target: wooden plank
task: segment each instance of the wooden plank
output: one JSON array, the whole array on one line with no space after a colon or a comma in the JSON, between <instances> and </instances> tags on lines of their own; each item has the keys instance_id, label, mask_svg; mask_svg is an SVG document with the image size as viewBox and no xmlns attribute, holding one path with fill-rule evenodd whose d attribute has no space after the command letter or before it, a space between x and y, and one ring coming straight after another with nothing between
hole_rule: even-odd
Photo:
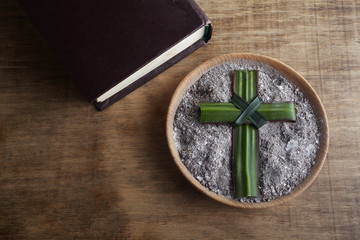
<instances>
[{"instance_id":1,"label":"wooden plank","mask_svg":"<svg viewBox=\"0 0 360 240\"><path fill-rule=\"evenodd\" d=\"M168 239L231 239L240 237L259 239L355 239L360 238L360 193L358 185L360 181L359 151L360 147L360 108L356 106L360 99L360 71L359 10L357 2L349 0L339 1L291 1L269 0L260 2L229 0L196 0L212 21L214 26L213 38L208 44L157 77L104 112L99 113L83 98L26 16L16 1L0 1L0 238L9 239L69 238ZM231 52L252 52L276 58L292 67L304 76L316 90L322 100L328 115L330 128L330 145L327 160L321 173L313 185L300 196L281 206L264 210L244 210L231 208L216 202L201 194L185 180L174 164L168 151L165 134L165 118L171 95L182 78L197 65L212 57Z\"/></svg>"}]
</instances>

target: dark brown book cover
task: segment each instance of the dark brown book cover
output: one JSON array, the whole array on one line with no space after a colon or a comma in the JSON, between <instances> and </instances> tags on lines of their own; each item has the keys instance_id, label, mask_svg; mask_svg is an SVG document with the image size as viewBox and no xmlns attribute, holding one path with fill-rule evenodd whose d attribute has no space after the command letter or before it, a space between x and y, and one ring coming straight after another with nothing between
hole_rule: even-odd
<instances>
[{"instance_id":1,"label":"dark brown book cover","mask_svg":"<svg viewBox=\"0 0 360 240\"><path fill-rule=\"evenodd\" d=\"M21 4L51 48L69 75L77 84L89 101L94 102L98 110L103 110L157 75L206 43L211 36L211 28L210 21L193 0L94 0L90 1L84 0L20 0ZM209 25L209 30L206 36L168 61L139 79L108 99L102 102L95 102L97 98L127 77L192 33L205 25Z\"/></svg>"}]
</instances>

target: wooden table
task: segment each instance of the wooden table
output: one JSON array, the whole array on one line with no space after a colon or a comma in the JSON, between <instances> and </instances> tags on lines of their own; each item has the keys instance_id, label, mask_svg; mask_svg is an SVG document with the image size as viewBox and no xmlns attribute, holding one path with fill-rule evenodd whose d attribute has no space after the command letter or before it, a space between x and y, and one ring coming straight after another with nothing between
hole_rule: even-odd
<instances>
[{"instance_id":1,"label":"wooden table","mask_svg":"<svg viewBox=\"0 0 360 240\"><path fill-rule=\"evenodd\" d=\"M359 1L288 1L270 0L255 4L250 1L224 0L196 0L214 23L213 38L208 45L200 49L105 111L97 112L78 91L16 1L0 1L0 230L0 238L5 239L43 238L62 239L76 238L119 239L233 239L240 238L275 239L360 239L360 233L360 74L360 23ZM165 119L170 99L177 85L190 70L210 58L231 52L252 52L273 57L293 67L308 80L320 96L328 114L330 129L330 144L327 160L318 178L306 192L282 206L261 210L236 209L221 204L199 193L178 171L169 152L165 135Z\"/></svg>"}]
</instances>

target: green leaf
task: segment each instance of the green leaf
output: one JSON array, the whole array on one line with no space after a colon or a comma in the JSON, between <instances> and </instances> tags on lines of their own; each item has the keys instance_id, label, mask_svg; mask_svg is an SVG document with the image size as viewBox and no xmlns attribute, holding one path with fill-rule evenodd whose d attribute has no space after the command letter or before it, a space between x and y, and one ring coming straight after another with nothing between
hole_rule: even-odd
<instances>
[{"instance_id":1,"label":"green leaf","mask_svg":"<svg viewBox=\"0 0 360 240\"><path fill-rule=\"evenodd\" d=\"M233 85L234 94L233 103L200 103L201 115L201 122L206 123L224 123L226 122L235 123L235 127L233 131L233 152L232 167L234 182L235 193L237 198L246 197L258 197L258 166L259 142L258 129L252 124L241 124L246 122L250 123L254 123L257 127L261 127L265 122L264 118L269 121L285 120L292 121L296 121L296 112L294 103L278 103L262 104L258 108L259 101L252 102L257 94L257 83L258 71L254 70L234 71L234 87Z\"/></svg>"},{"instance_id":2,"label":"green leaf","mask_svg":"<svg viewBox=\"0 0 360 240\"><path fill-rule=\"evenodd\" d=\"M242 110L242 112L238 119L234 122L233 126L238 126L244 123L247 118L259 129L261 127L266 123L266 119L257 111L256 110L260 107L261 103L261 102L258 96L249 104L237 94L234 94L232 98L232 102L235 106L241 110Z\"/></svg>"},{"instance_id":3,"label":"green leaf","mask_svg":"<svg viewBox=\"0 0 360 240\"><path fill-rule=\"evenodd\" d=\"M246 197L258 197L258 131L256 127L252 125L246 124L248 125L242 125L234 129L234 142L233 149L234 153L233 169L233 173L235 184L235 193L237 198Z\"/></svg>"},{"instance_id":4,"label":"green leaf","mask_svg":"<svg viewBox=\"0 0 360 240\"><path fill-rule=\"evenodd\" d=\"M231 103L200 103L201 117L201 122L206 123L232 123L236 121L242 112L241 110ZM277 121L281 120L292 121L296 121L296 112L294 103L270 103L266 104L263 104L256 110L269 121ZM249 123L251 122L248 118L243 122Z\"/></svg>"},{"instance_id":5,"label":"green leaf","mask_svg":"<svg viewBox=\"0 0 360 240\"><path fill-rule=\"evenodd\" d=\"M234 154L234 167L233 165L235 180L235 192L237 198L244 197L258 197L258 129L253 125L243 125L245 124L235 127L233 136L234 138L233 150ZM257 71L235 71L235 84L234 86L235 94L237 94L246 101L253 101L251 100L257 96Z\"/></svg>"}]
</instances>

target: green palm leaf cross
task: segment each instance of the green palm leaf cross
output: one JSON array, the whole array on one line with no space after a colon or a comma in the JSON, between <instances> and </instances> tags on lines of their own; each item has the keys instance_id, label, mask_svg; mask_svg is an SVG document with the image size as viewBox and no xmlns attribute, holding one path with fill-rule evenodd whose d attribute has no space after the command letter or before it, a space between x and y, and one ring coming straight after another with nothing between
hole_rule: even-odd
<instances>
[{"instance_id":1,"label":"green palm leaf cross","mask_svg":"<svg viewBox=\"0 0 360 240\"><path fill-rule=\"evenodd\" d=\"M258 197L259 193L258 188L258 169L259 139L258 128L265 124L265 121L296 121L296 112L294 103L274 103L260 104L257 97L258 91L258 70L236 70L234 73L234 81L233 88L234 94L232 103L200 103L201 117L201 122L206 123L234 123L233 134L233 143L232 164L233 180L236 198L247 197Z\"/></svg>"}]
</instances>

